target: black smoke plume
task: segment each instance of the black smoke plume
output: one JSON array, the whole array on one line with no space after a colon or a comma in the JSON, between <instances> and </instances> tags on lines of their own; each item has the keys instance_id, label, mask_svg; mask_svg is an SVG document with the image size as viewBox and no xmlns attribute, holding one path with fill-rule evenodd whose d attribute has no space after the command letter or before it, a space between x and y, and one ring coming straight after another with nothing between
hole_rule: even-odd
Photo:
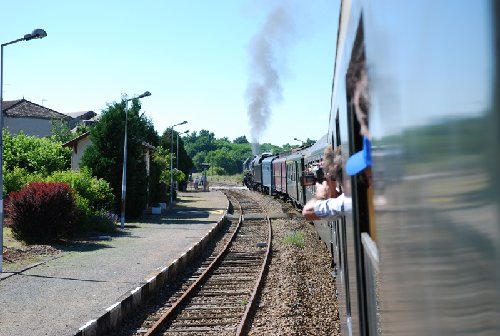
<instances>
[{"instance_id":1,"label":"black smoke plume","mask_svg":"<svg viewBox=\"0 0 500 336\"><path fill-rule=\"evenodd\" d=\"M285 50L293 32L292 21L288 12L284 5L273 10L267 18L264 25L257 35L251 41L249 50L251 58L249 82L246 91L246 96L248 100L248 105L247 112L250 124L250 136L252 144L258 144L260 141L260 137L267 126L268 121L272 113L272 104L279 103L282 99L282 90L280 78L280 73L284 71L285 65ZM254 146L254 150L259 147Z\"/></svg>"}]
</instances>

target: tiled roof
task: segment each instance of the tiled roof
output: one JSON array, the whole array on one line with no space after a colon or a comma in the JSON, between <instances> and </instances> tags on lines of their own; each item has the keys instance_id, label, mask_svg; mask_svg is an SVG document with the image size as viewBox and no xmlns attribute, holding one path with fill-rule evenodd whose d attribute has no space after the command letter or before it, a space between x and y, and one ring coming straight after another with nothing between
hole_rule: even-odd
<instances>
[{"instance_id":1,"label":"tiled roof","mask_svg":"<svg viewBox=\"0 0 500 336\"><path fill-rule=\"evenodd\" d=\"M12 106L22 101L22 99L18 99L18 100L7 101L3 101L2 108L4 110L6 110Z\"/></svg>"},{"instance_id":2,"label":"tiled roof","mask_svg":"<svg viewBox=\"0 0 500 336\"><path fill-rule=\"evenodd\" d=\"M72 119L70 116L60 113L40 105L31 102L25 99L19 99L21 100L8 101L4 101L2 105L3 112L6 117L19 118L27 118L50 119L62 119L68 121Z\"/></svg>"}]
</instances>

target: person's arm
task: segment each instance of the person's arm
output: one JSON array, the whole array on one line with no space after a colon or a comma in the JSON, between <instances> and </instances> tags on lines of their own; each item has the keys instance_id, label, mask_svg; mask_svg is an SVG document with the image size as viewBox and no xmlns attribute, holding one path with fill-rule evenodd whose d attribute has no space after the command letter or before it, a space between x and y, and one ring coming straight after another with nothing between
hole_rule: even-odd
<instances>
[{"instance_id":1,"label":"person's arm","mask_svg":"<svg viewBox=\"0 0 500 336\"><path fill-rule=\"evenodd\" d=\"M314 204L314 211L315 215L321 219L329 219L331 220L339 217L343 215L344 195L342 194L337 197L319 201Z\"/></svg>"},{"instance_id":2,"label":"person's arm","mask_svg":"<svg viewBox=\"0 0 500 336\"><path fill-rule=\"evenodd\" d=\"M305 218L309 220L316 220L321 219L314 213L314 207L317 202L327 199L330 193L330 189L328 184L325 180L321 184L316 182L315 189L315 197L308 201L302 210L302 213Z\"/></svg>"},{"instance_id":3,"label":"person's arm","mask_svg":"<svg viewBox=\"0 0 500 336\"><path fill-rule=\"evenodd\" d=\"M344 196L343 194L336 198L330 198L326 200L322 200L314 199L308 202L304 207L302 213L306 219L310 220L327 219L334 219L339 217L343 215Z\"/></svg>"},{"instance_id":4,"label":"person's arm","mask_svg":"<svg viewBox=\"0 0 500 336\"><path fill-rule=\"evenodd\" d=\"M304 217L308 220L316 220L321 219L315 214L314 210L314 207L317 201L318 202L322 200L314 199L310 199L312 200L308 201L302 210L302 213Z\"/></svg>"}]
</instances>

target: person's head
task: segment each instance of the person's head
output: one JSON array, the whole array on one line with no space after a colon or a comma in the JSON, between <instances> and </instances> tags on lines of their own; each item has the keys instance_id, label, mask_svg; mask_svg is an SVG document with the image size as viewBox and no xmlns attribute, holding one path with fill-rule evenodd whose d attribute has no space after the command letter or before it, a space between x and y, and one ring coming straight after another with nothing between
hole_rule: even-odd
<instances>
[{"instance_id":1,"label":"person's head","mask_svg":"<svg viewBox=\"0 0 500 336\"><path fill-rule=\"evenodd\" d=\"M339 192L342 193L342 168L343 164L340 147L335 148L334 150L332 146L327 146L324 151L323 161L323 168L325 179L331 192L330 197L334 197L338 196ZM340 190L337 192L336 190Z\"/></svg>"},{"instance_id":2,"label":"person's head","mask_svg":"<svg viewBox=\"0 0 500 336\"><path fill-rule=\"evenodd\" d=\"M340 183L342 180L342 170L343 162L341 152L341 148L337 146L334 150L331 146L327 146L324 152L323 165L323 169L326 177L335 180Z\"/></svg>"}]
</instances>

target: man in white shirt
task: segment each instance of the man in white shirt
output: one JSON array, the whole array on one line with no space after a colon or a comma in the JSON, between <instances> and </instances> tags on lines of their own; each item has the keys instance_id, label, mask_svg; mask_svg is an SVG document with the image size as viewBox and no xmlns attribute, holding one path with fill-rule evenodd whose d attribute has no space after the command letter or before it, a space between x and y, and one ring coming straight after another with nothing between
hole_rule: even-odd
<instances>
[{"instance_id":1,"label":"man in white shirt","mask_svg":"<svg viewBox=\"0 0 500 336\"><path fill-rule=\"evenodd\" d=\"M339 146L334 153L329 146L325 150L324 168L325 172L325 181L321 184L317 183L315 198L309 201L303 208L302 213L306 219L310 220L327 219L334 219L343 216L344 212L350 212L352 209L352 199L343 193L341 182L342 180L342 159ZM365 136L363 139L363 149L350 157L346 164L346 171L348 175L352 176L362 172L367 184L371 185L371 144L369 139Z\"/></svg>"}]
</instances>

